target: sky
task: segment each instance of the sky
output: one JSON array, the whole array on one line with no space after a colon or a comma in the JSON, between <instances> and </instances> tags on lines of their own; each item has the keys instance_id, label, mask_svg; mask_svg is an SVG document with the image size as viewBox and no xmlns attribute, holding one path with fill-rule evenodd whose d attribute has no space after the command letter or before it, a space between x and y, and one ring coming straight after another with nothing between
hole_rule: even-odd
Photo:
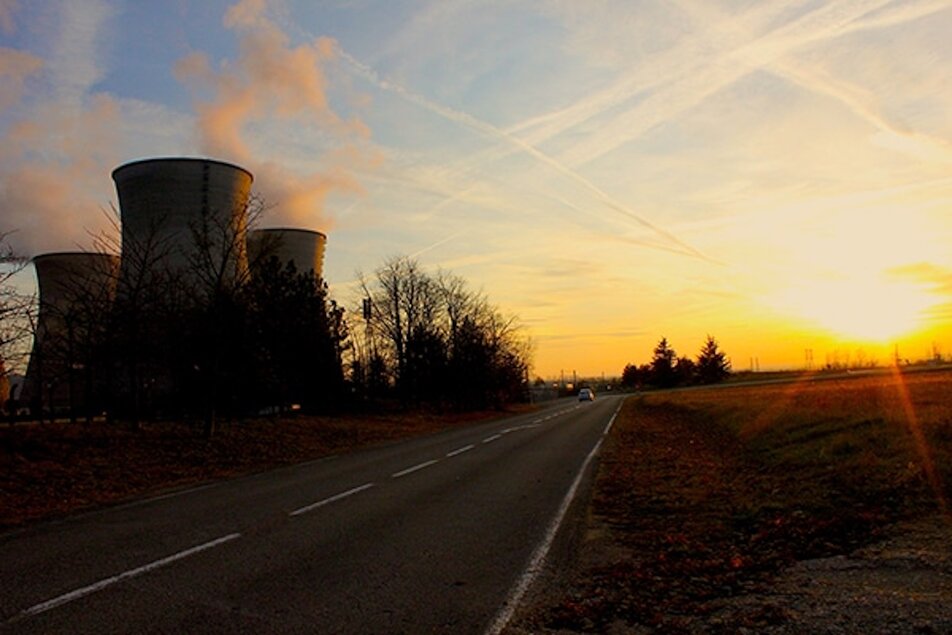
<instances>
[{"instance_id":1,"label":"sky","mask_svg":"<svg viewBox=\"0 0 952 635\"><path fill-rule=\"evenodd\" d=\"M627 363L645 363L663 336L680 355L696 356L708 335L715 337L738 370L806 367L952 354L952 20L952 0L440 1L300 0L0 0L0 230L22 255L91 248L91 236L106 229L116 195L110 172L131 159L168 156L210 157L247 167L270 210L261 225L312 228L328 234L324 274L337 301L359 307L355 280L392 256L411 255L429 270L452 270L521 322L534 345L533 375L618 375Z\"/></svg>"}]
</instances>

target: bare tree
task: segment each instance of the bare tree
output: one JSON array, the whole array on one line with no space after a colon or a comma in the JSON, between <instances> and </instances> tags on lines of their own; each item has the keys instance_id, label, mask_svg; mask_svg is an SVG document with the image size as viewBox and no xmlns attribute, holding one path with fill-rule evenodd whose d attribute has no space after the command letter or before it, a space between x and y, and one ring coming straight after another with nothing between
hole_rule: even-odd
<instances>
[{"instance_id":1,"label":"bare tree","mask_svg":"<svg viewBox=\"0 0 952 635\"><path fill-rule=\"evenodd\" d=\"M389 358L395 367L398 387L403 389L412 381L408 374L408 343L413 335L428 332L434 327L439 306L439 298L435 282L421 270L417 261L404 257L395 257L387 260L375 273L372 286L362 279L361 286L366 297L371 301L369 319L369 327L388 348Z\"/></svg>"},{"instance_id":2,"label":"bare tree","mask_svg":"<svg viewBox=\"0 0 952 635\"><path fill-rule=\"evenodd\" d=\"M36 317L35 313L36 299L32 294L26 294L14 284L16 277L28 263L28 259L16 253L7 240L11 232L0 232L0 408L5 409L10 416L15 415L17 396L10 389L9 374L15 370L25 368L29 353L29 349Z\"/></svg>"},{"instance_id":3,"label":"bare tree","mask_svg":"<svg viewBox=\"0 0 952 635\"><path fill-rule=\"evenodd\" d=\"M367 348L379 345L394 372L399 393L404 400L438 402L449 401L464 409L495 405L524 396L531 346L523 338L515 316L505 316L481 294L470 291L462 278L446 272L430 275L423 271L415 260L396 256L376 270L373 279L360 278L365 298L364 312L369 332Z\"/></svg>"}]
</instances>

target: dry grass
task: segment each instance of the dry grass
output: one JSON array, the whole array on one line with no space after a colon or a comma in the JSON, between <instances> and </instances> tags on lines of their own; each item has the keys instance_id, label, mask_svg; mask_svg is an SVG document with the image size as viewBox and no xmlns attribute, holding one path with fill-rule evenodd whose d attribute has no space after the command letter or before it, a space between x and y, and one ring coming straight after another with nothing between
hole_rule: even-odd
<instances>
[{"instance_id":1,"label":"dry grass","mask_svg":"<svg viewBox=\"0 0 952 635\"><path fill-rule=\"evenodd\" d=\"M353 417L298 417L280 420L262 419L224 425L212 439L204 438L201 427L172 423L143 424L137 432L124 425L92 424L46 424L0 428L0 529L214 479L228 477L309 460L509 414L493 411L451 415L403 414Z\"/></svg>"},{"instance_id":2,"label":"dry grass","mask_svg":"<svg viewBox=\"0 0 952 635\"><path fill-rule=\"evenodd\" d=\"M897 520L946 510L952 487L952 371L936 371L764 386L721 388L648 395L627 401L605 449L596 482L591 527L600 538L590 544L595 554L574 580L574 591L553 607L537 615L533 625L603 632L616 622L680 631L734 632L740 626L756 628L784 619L774 611L746 613L727 624L707 622L723 600L769 583L772 575L793 561L850 552L878 537Z\"/></svg>"}]
</instances>

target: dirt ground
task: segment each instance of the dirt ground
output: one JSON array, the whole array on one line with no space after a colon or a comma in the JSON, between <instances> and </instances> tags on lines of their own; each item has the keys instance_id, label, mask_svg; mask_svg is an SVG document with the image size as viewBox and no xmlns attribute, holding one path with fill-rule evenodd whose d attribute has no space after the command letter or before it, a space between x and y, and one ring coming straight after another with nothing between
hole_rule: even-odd
<instances>
[{"instance_id":1,"label":"dirt ground","mask_svg":"<svg viewBox=\"0 0 952 635\"><path fill-rule=\"evenodd\" d=\"M948 415L952 375L911 378L903 384L903 399L917 407L919 428L913 433L895 417L862 411L857 403L875 403L877 412L891 410L894 391L888 379L804 387L793 397L779 389L712 397L686 395L671 402L628 400L603 451L574 560L534 589L509 629L509 633L952 633L952 519L933 497L938 482L947 498L949 466L944 466L952 420ZM787 398L788 404L768 423L755 421L758 434L744 434L754 417ZM911 438L927 442L940 469L926 470Z\"/></svg>"}]
</instances>

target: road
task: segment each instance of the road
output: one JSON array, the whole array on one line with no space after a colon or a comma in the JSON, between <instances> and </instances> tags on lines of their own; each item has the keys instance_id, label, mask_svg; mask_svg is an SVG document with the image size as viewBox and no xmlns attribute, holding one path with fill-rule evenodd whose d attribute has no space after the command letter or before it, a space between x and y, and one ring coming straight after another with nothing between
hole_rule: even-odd
<instances>
[{"instance_id":1,"label":"road","mask_svg":"<svg viewBox=\"0 0 952 635\"><path fill-rule=\"evenodd\" d=\"M0 535L0 632L33 633L428 633L492 633L499 630L544 561L547 550L576 492L584 488L598 449L622 400L616 396L590 402L558 401L534 413L450 431L397 444L231 480Z\"/></svg>"}]
</instances>

